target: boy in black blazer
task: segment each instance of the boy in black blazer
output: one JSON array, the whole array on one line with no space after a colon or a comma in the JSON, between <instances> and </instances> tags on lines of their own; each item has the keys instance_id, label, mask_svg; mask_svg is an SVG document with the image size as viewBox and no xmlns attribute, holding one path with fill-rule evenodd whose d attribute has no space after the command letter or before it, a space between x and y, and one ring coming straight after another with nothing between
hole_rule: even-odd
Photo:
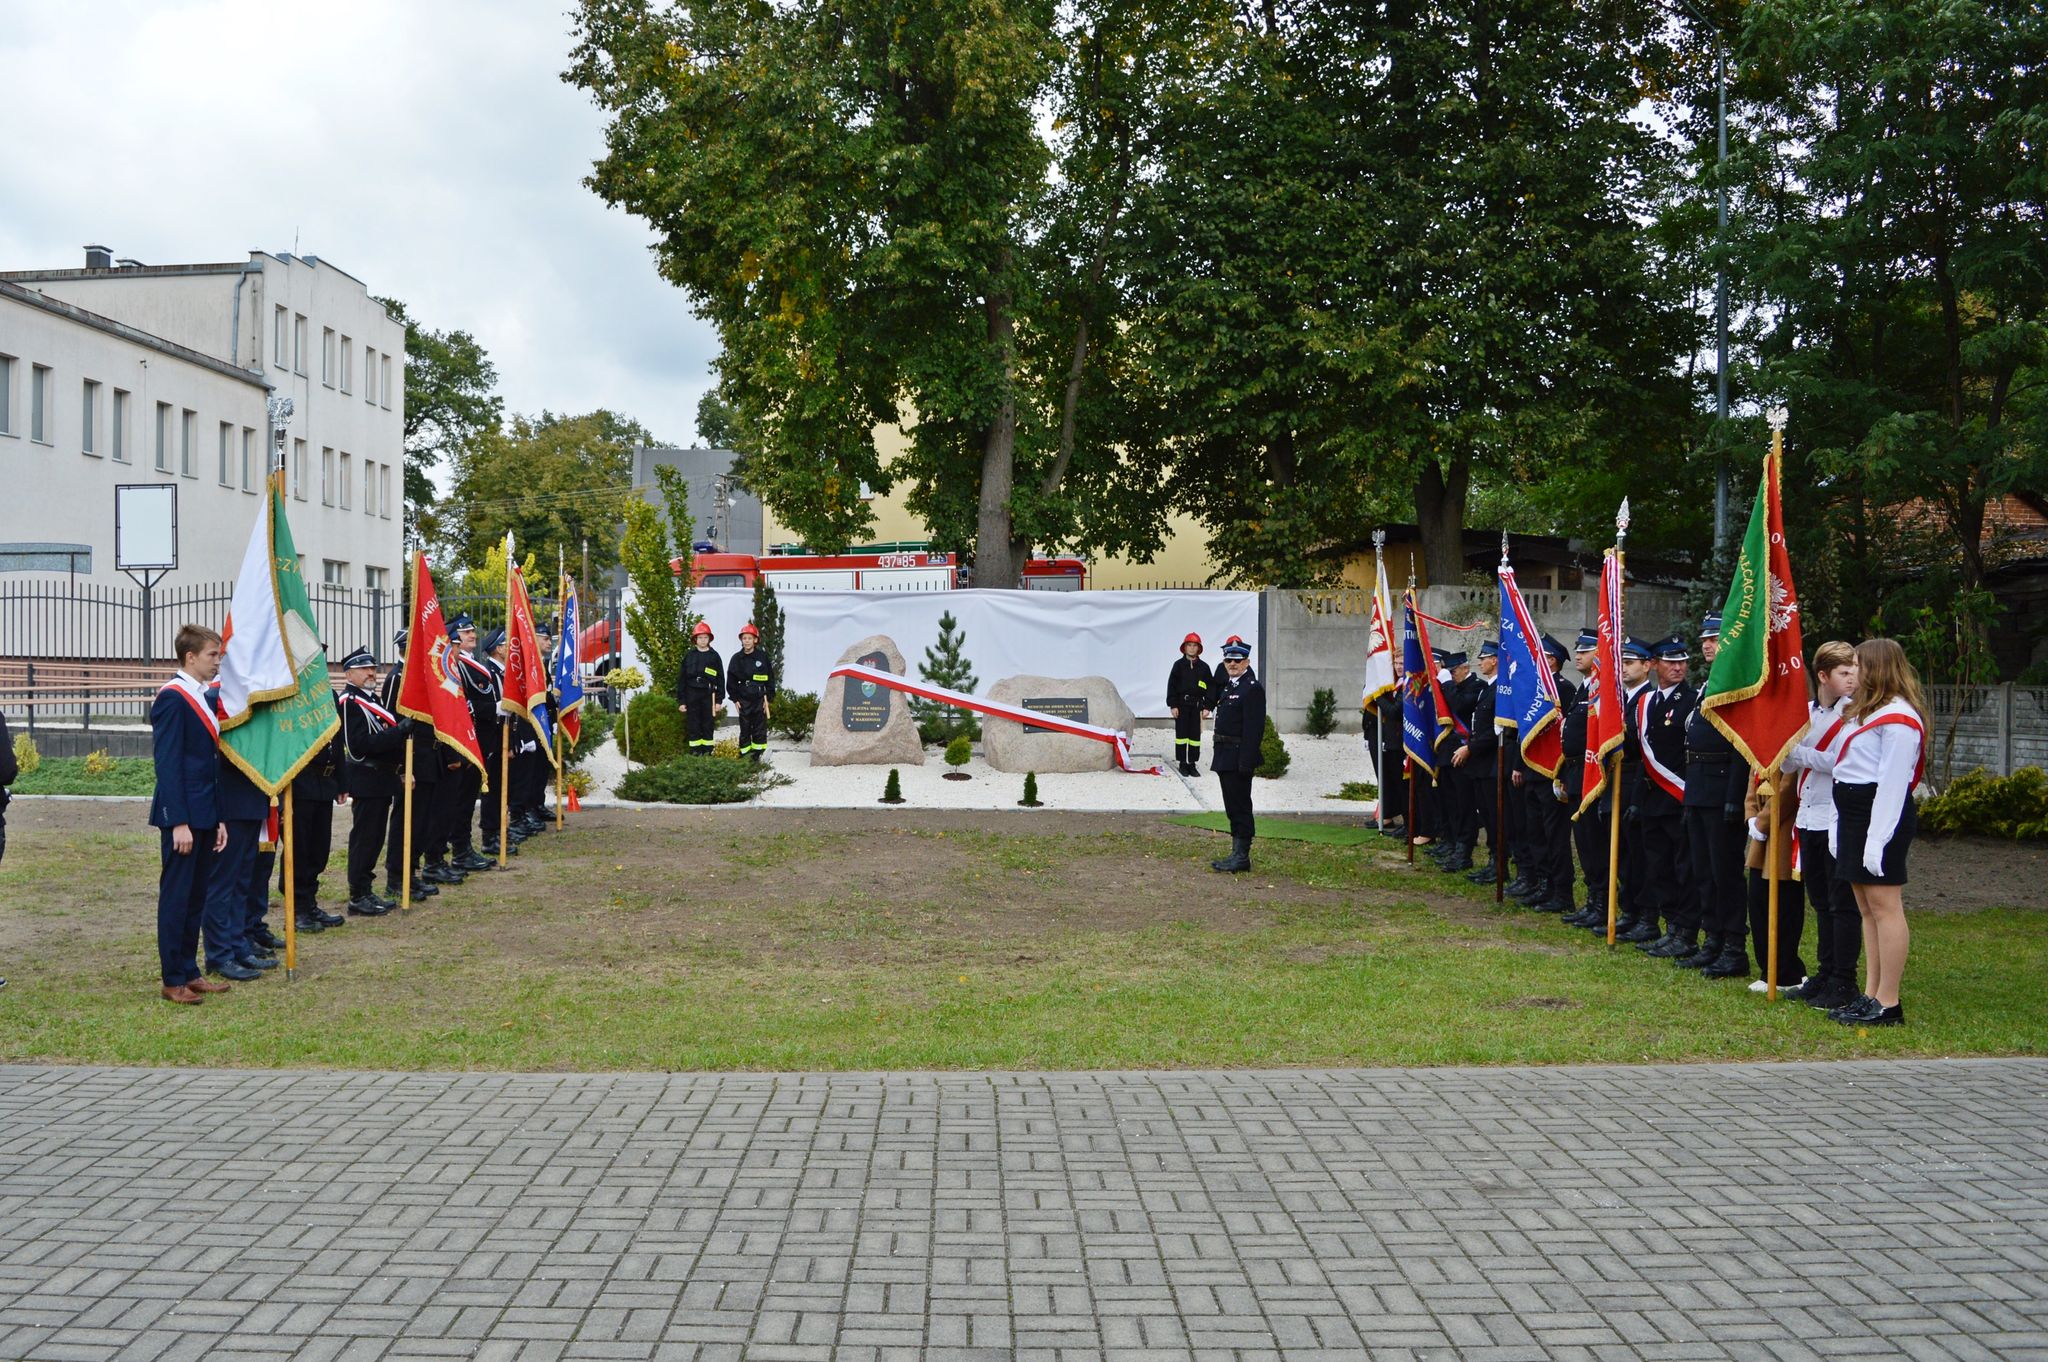
<instances>
[{"instance_id":1,"label":"boy in black blazer","mask_svg":"<svg viewBox=\"0 0 2048 1362\"><path fill-rule=\"evenodd\" d=\"M205 993L226 991L229 986L204 979L198 968L197 951L202 917L215 860L228 841L218 804L218 723L206 691L218 671L223 646L219 634L202 626L187 623L175 637L180 671L158 691L150 711L156 781L149 824L161 830L158 936L163 998L173 1003L195 1006Z\"/></svg>"}]
</instances>

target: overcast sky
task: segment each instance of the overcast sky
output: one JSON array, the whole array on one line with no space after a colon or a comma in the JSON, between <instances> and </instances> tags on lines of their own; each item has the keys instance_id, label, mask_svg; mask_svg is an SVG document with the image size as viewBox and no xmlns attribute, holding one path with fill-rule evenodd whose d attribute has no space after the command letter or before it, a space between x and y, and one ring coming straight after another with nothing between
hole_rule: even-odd
<instances>
[{"instance_id":1,"label":"overcast sky","mask_svg":"<svg viewBox=\"0 0 2048 1362\"><path fill-rule=\"evenodd\" d=\"M238 260L255 248L316 255L363 280L373 293L398 298L429 328L471 330L496 363L508 412L617 410L639 419L666 440L689 444L716 339L653 269L648 227L602 204L580 181L601 149L601 117L582 92L560 82L569 44L566 0L268 0L97 0L92 4L0 0L0 269L82 266L87 242L151 264Z\"/></svg>"}]
</instances>

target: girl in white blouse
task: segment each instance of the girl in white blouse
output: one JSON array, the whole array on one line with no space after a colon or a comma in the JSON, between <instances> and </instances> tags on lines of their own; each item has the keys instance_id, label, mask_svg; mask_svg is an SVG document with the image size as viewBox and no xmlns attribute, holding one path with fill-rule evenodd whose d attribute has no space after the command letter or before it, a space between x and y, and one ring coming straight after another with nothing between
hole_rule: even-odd
<instances>
[{"instance_id":1,"label":"girl in white blouse","mask_svg":"<svg viewBox=\"0 0 2048 1362\"><path fill-rule=\"evenodd\" d=\"M1850 883L1837 873L1830 847L1837 819L1832 793L1834 759L1849 725L1845 715L1857 677L1854 645L1832 640L1816 649L1809 669L1816 691L1810 706L1810 726L1804 740L1785 758L1784 767L1798 774L1795 827L1799 845L1801 878L1815 918L1817 963L1813 976L1785 993L1821 1010L1832 1010L1860 996L1855 972L1862 945L1862 922Z\"/></svg>"},{"instance_id":2,"label":"girl in white blouse","mask_svg":"<svg viewBox=\"0 0 2048 1362\"><path fill-rule=\"evenodd\" d=\"M1895 640L1875 637L1860 644L1856 652L1858 676L1833 770L1833 797L1837 813L1835 844L1836 873L1851 883L1862 918L1866 966L1864 995L1830 1012L1832 1018L1852 1025L1895 1025L1904 1023L1899 991L1910 938L1902 904L1907 852L1918 825L1913 792L1922 775L1927 731L1926 708L1915 671Z\"/></svg>"}]
</instances>

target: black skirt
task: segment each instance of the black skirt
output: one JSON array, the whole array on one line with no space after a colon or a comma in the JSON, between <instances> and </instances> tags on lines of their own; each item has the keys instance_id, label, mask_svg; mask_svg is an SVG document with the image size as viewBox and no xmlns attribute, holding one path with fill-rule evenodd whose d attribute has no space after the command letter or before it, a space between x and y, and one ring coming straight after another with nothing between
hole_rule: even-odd
<instances>
[{"instance_id":1,"label":"black skirt","mask_svg":"<svg viewBox=\"0 0 2048 1362\"><path fill-rule=\"evenodd\" d=\"M1903 804L1897 826L1885 847L1881 875L1871 876L1863 861L1878 787L1874 784L1846 785L1838 783L1833 786L1833 798L1838 817L1835 873L1838 879L1853 884L1906 885L1907 854L1917 830L1917 802L1909 795Z\"/></svg>"}]
</instances>

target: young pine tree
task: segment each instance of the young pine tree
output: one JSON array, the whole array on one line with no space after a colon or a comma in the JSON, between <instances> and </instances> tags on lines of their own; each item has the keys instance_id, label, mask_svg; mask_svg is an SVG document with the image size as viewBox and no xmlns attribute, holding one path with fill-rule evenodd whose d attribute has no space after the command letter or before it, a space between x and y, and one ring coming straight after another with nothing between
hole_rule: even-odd
<instances>
[{"instance_id":1,"label":"young pine tree","mask_svg":"<svg viewBox=\"0 0 2048 1362\"><path fill-rule=\"evenodd\" d=\"M752 601L753 622L760 631L760 649L767 656L779 685L783 679L784 635L785 619L772 584L764 576L757 581Z\"/></svg>"},{"instance_id":2,"label":"young pine tree","mask_svg":"<svg viewBox=\"0 0 2048 1362\"><path fill-rule=\"evenodd\" d=\"M925 650L925 660L920 666L920 678L932 684L971 695L977 683L971 664L962 654L964 635L949 610L941 615L939 639ZM912 697L909 704L918 722L921 739L927 743L949 743L956 737L979 738L978 717L971 712Z\"/></svg>"}]
</instances>

